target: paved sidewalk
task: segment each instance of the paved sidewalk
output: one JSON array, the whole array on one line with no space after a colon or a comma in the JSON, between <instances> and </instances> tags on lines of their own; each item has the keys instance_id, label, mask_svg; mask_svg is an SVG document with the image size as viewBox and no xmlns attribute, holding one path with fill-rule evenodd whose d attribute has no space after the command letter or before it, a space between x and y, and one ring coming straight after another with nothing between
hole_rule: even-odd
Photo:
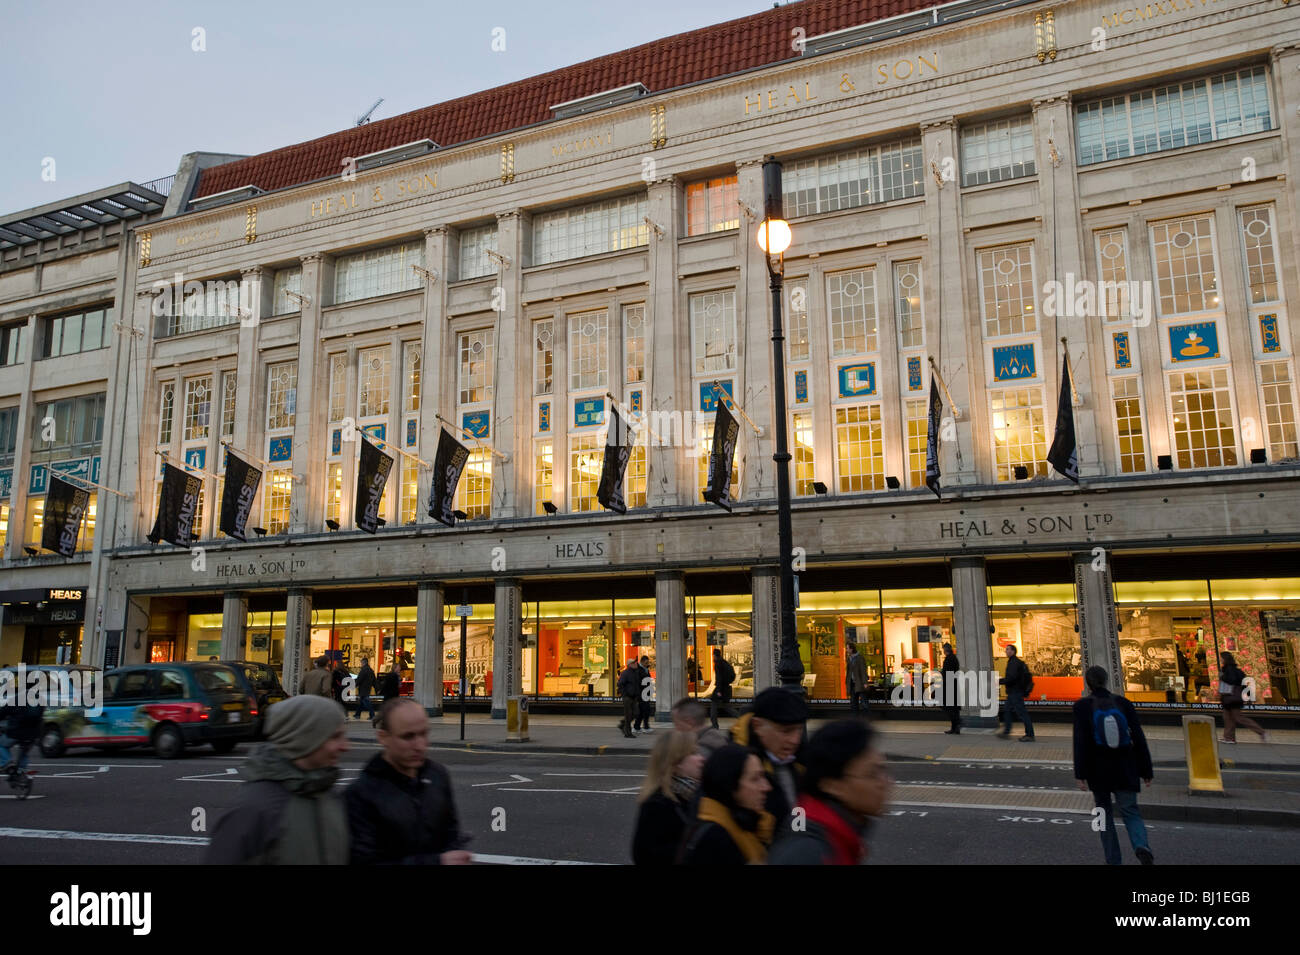
<instances>
[{"instance_id":1,"label":"paved sidewalk","mask_svg":"<svg viewBox=\"0 0 1300 955\"><path fill-rule=\"evenodd\" d=\"M1181 727L1145 727L1156 768L1156 782L1140 794L1140 806L1146 819L1300 827L1300 730L1270 731L1268 744L1257 742L1254 734L1238 734L1246 742L1218 745L1222 768L1244 772L1227 782L1227 795L1187 793L1184 748ZM1016 734L1005 740L995 737L995 729L965 729L958 737L943 734L943 723L873 720L897 779L908 779L907 765L917 762L1061 768L1071 764L1071 726L1045 723L1037 727L1035 743L1020 743ZM610 717L547 715L530 717L530 741L508 742L504 722L479 713L466 715L464 741L460 739L460 715L454 712L431 720L431 747L508 754L568 754L582 756L644 756L669 725L657 724L654 732L626 740ZM1064 773L1058 788L975 785L946 782L910 783L896 787L893 803L1080 814L1088 814L1093 806L1091 794L1070 789L1073 777ZM349 739L374 744L374 731L368 720L349 721ZM1296 773L1294 780L1259 782L1250 773ZM825 721L810 721L810 733ZM722 720L724 731L733 722Z\"/></svg>"}]
</instances>

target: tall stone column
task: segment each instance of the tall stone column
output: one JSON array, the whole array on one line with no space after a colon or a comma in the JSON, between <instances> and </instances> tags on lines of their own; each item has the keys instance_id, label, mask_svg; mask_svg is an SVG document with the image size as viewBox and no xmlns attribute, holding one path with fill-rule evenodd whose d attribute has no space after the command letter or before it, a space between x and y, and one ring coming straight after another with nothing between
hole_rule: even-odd
<instances>
[{"instance_id":1,"label":"tall stone column","mask_svg":"<svg viewBox=\"0 0 1300 955\"><path fill-rule=\"evenodd\" d=\"M509 456L506 460L493 455L491 514L493 518L511 518L530 515L530 509L520 493L521 471L526 475L531 455L524 450L531 435L531 354L528 331L522 319L521 218L517 210L498 214L498 248L510 265L500 267L499 286L494 290L493 305L497 315L493 409L488 440L493 447Z\"/></svg>"},{"instance_id":2,"label":"tall stone column","mask_svg":"<svg viewBox=\"0 0 1300 955\"><path fill-rule=\"evenodd\" d=\"M762 155L737 161L738 197L757 216L751 220L746 209L735 210L740 222L740 274L738 284L738 310L741 350L738 356L737 399L751 419L764 430L760 436L742 419L736 455L743 458L740 495L743 500L776 498L776 470L772 459L778 415L789 410L775 408L770 283L765 257L755 246L757 229L764 211L763 194ZM793 376L787 361L787 397L794 397ZM789 339L789 314L784 314L783 321L787 343Z\"/></svg>"},{"instance_id":3,"label":"tall stone column","mask_svg":"<svg viewBox=\"0 0 1300 955\"><path fill-rule=\"evenodd\" d=\"M423 705L430 716L441 716L443 704L442 691L442 678L444 654L443 633L444 592L440 583L425 580L419 582L417 593L417 622L414 683L414 698Z\"/></svg>"},{"instance_id":4,"label":"tall stone column","mask_svg":"<svg viewBox=\"0 0 1300 955\"><path fill-rule=\"evenodd\" d=\"M1080 206L1075 171L1070 94L1061 93L1033 100L1041 202L1043 265L1039 273L1040 288L1049 280L1061 281L1066 300L1075 298L1075 282L1085 281L1089 272L1084 261ZM1099 476L1105 471L1099 436L1099 413L1103 413L1102 421L1109 422L1109 412L1102 412L1109 395L1104 390L1108 334L1099 311L1088 315L1047 315L1045 308L1041 318L1042 366L1040 374L1044 383L1044 404L1049 422L1054 422L1063 373L1061 337L1066 337L1073 382L1080 403L1073 410L1081 476ZM1102 391L1095 391L1093 381L1103 382Z\"/></svg>"},{"instance_id":5,"label":"tall stone column","mask_svg":"<svg viewBox=\"0 0 1300 955\"><path fill-rule=\"evenodd\" d=\"M438 226L425 230L425 260L427 268L437 277L426 284L421 367L421 400L419 417L420 457L432 463L436 453L441 426L436 415L452 418L452 406L444 404L441 399L445 391L444 384L449 377L454 379L452 361L446 358L448 335L445 316L445 293L448 270L448 236L446 227ZM420 471L417 522L421 524L433 523L433 518L428 515L428 495L433 473L430 469Z\"/></svg>"},{"instance_id":6,"label":"tall stone column","mask_svg":"<svg viewBox=\"0 0 1300 955\"><path fill-rule=\"evenodd\" d=\"M495 591L492 709L492 719L505 719L507 697L520 695L522 683L521 640L522 636L522 584L518 578L503 578L496 581Z\"/></svg>"},{"instance_id":7,"label":"tall stone column","mask_svg":"<svg viewBox=\"0 0 1300 955\"><path fill-rule=\"evenodd\" d=\"M1102 666L1108 673L1111 689L1122 693L1124 672L1118 640L1117 618L1111 569L1110 552L1104 551L1100 554L1086 552L1073 554L1077 608L1076 620L1081 639L1082 665L1085 670L1092 665Z\"/></svg>"},{"instance_id":8,"label":"tall stone column","mask_svg":"<svg viewBox=\"0 0 1300 955\"><path fill-rule=\"evenodd\" d=\"M951 573L954 611L953 632L954 650L964 671L975 671L979 673L995 670L990 625L985 562L982 557L954 557L951 561ZM962 709L963 720L969 725L996 725L996 716L982 717L977 706L967 706Z\"/></svg>"},{"instance_id":9,"label":"tall stone column","mask_svg":"<svg viewBox=\"0 0 1300 955\"><path fill-rule=\"evenodd\" d=\"M956 441L944 441L938 455L944 486L971 485L978 481L977 422L983 419L979 409L972 406L975 395L982 394L983 359L982 346L965 311L965 254L958 180L945 180L940 187L931 173L930 162L936 163L942 176L950 171L959 176L956 120L950 116L921 122L923 160L927 168L925 179L927 259L923 264L923 297L926 301L925 338L928 356L933 359L952 399L945 401L944 419L953 418ZM930 367L923 367L927 397Z\"/></svg>"},{"instance_id":10,"label":"tall stone column","mask_svg":"<svg viewBox=\"0 0 1300 955\"><path fill-rule=\"evenodd\" d=\"M303 676L310 667L309 654L313 596L309 590L291 587L288 591L282 678L282 684L289 694L296 694Z\"/></svg>"},{"instance_id":11,"label":"tall stone column","mask_svg":"<svg viewBox=\"0 0 1300 955\"><path fill-rule=\"evenodd\" d=\"M295 424L293 436L293 479L290 516L290 532L294 534L323 529L325 422L328 412L328 369L318 367L323 286L322 275L323 255L314 253L302 257L302 291L309 299L302 304L299 322Z\"/></svg>"},{"instance_id":12,"label":"tall stone column","mask_svg":"<svg viewBox=\"0 0 1300 955\"><path fill-rule=\"evenodd\" d=\"M755 694L766 688L779 685L777 670L780 654L781 627L780 610L780 574L778 566L754 566L751 571L752 597L751 630L754 661L754 690Z\"/></svg>"},{"instance_id":13,"label":"tall stone column","mask_svg":"<svg viewBox=\"0 0 1300 955\"><path fill-rule=\"evenodd\" d=\"M247 595L239 592L228 592L223 595L223 603L221 637L221 659L227 660L245 659L248 604Z\"/></svg>"},{"instance_id":14,"label":"tall stone column","mask_svg":"<svg viewBox=\"0 0 1300 955\"><path fill-rule=\"evenodd\" d=\"M656 718L658 722L671 722L671 708L676 701L686 696L686 659L687 631L685 609L684 574L678 571L656 572L655 589L656 696Z\"/></svg>"},{"instance_id":15,"label":"tall stone column","mask_svg":"<svg viewBox=\"0 0 1300 955\"><path fill-rule=\"evenodd\" d=\"M1283 188L1276 217L1280 248L1300 249L1300 197L1295 184L1300 182L1300 120L1294 110L1283 108L1278 110L1285 118L1279 123L1287 188ZM1292 105L1300 102L1300 42L1289 41L1270 50L1271 73L1277 103ZM1294 255L1282 254L1280 264L1284 286L1294 290L1300 282ZM1293 307L1286 311L1292 344L1300 340L1300 310Z\"/></svg>"},{"instance_id":16,"label":"tall stone column","mask_svg":"<svg viewBox=\"0 0 1300 955\"><path fill-rule=\"evenodd\" d=\"M27 362L20 373L25 380L21 385L12 477L10 517L5 550L0 556L12 559L25 558L24 548L29 530L26 524L27 499L32 463L32 436L41 434L40 422L34 429L32 418L34 413L33 388L36 363L34 357L37 346L37 315L28 316L27 326L21 330L26 339ZM99 494L100 499L109 495Z\"/></svg>"},{"instance_id":17,"label":"tall stone column","mask_svg":"<svg viewBox=\"0 0 1300 955\"><path fill-rule=\"evenodd\" d=\"M648 190L648 217L665 230L662 238L653 231L649 239L649 266L650 278L647 306L647 322L650 329L648 380L643 406L648 416L647 441L647 506L652 507L674 506L683 503L685 476L694 474L685 464L685 452L680 445L685 431L685 421L679 432L671 423L674 411L685 417L694 405L682 398L689 391L683 380L689 380L689 329L682 325L679 330L676 267L678 256L676 183L672 177L652 181ZM558 462L560 445L557 440L556 451Z\"/></svg>"}]
</instances>

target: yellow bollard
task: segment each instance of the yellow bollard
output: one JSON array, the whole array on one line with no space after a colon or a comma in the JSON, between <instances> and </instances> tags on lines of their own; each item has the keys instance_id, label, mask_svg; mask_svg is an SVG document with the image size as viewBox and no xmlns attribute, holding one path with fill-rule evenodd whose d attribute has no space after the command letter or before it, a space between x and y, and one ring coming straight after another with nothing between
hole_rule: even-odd
<instances>
[{"instance_id":1,"label":"yellow bollard","mask_svg":"<svg viewBox=\"0 0 1300 955\"><path fill-rule=\"evenodd\" d=\"M1214 717L1185 715L1182 718L1189 783L1188 787L1189 793L1200 792L1215 792L1223 794L1224 789L1217 750L1216 723Z\"/></svg>"},{"instance_id":2,"label":"yellow bollard","mask_svg":"<svg viewBox=\"0 0 1300 955\"><path fill-rule=\"evenodd\" d=\"M507 739L513 741L529 741L528 720L528 697L508 697L507 704Z\"/></svg>"}]
</instances>

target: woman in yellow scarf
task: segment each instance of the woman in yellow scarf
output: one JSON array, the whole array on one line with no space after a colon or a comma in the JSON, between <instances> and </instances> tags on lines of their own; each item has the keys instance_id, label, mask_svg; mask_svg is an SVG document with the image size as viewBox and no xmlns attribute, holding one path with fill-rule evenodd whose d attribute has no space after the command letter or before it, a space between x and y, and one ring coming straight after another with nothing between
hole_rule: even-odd
<instances>
[{"instance_id":1,"label":"woman in yellow scarf","mask_svg":"<svg viewBox=\"0 0 1300 955\"><path fill-rule=\"evenodd\" d=\"M734 744L719 748L710 756L703 769L700 790L701 796L693 823L687 830L680 857L682 864L707 866L724 865L762 864L773 835L775 819L763 809L770 786L758 758L746 748Z\"/></svg>"}]
</instances>

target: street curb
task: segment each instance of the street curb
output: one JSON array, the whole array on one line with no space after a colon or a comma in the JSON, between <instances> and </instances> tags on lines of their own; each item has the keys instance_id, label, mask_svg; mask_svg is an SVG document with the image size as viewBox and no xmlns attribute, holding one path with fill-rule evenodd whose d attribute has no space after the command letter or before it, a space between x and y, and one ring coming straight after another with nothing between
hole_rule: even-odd
<instances>
[{"instance_id":1,"label":"street curb","mask_svg":"<svg viewBox=\"0 0 1300 955\"><path fill-rule=\"evenodd\" d=\"M1300 829L1300 812L1290 810L1248 807L1236 807L1208 802L1203 805L1174 805L1139 801L1140 812L1145 819L1151 820L1202 823L1221 825L1226 824L1267 826Z\"/></svg>"}]
</instances>

